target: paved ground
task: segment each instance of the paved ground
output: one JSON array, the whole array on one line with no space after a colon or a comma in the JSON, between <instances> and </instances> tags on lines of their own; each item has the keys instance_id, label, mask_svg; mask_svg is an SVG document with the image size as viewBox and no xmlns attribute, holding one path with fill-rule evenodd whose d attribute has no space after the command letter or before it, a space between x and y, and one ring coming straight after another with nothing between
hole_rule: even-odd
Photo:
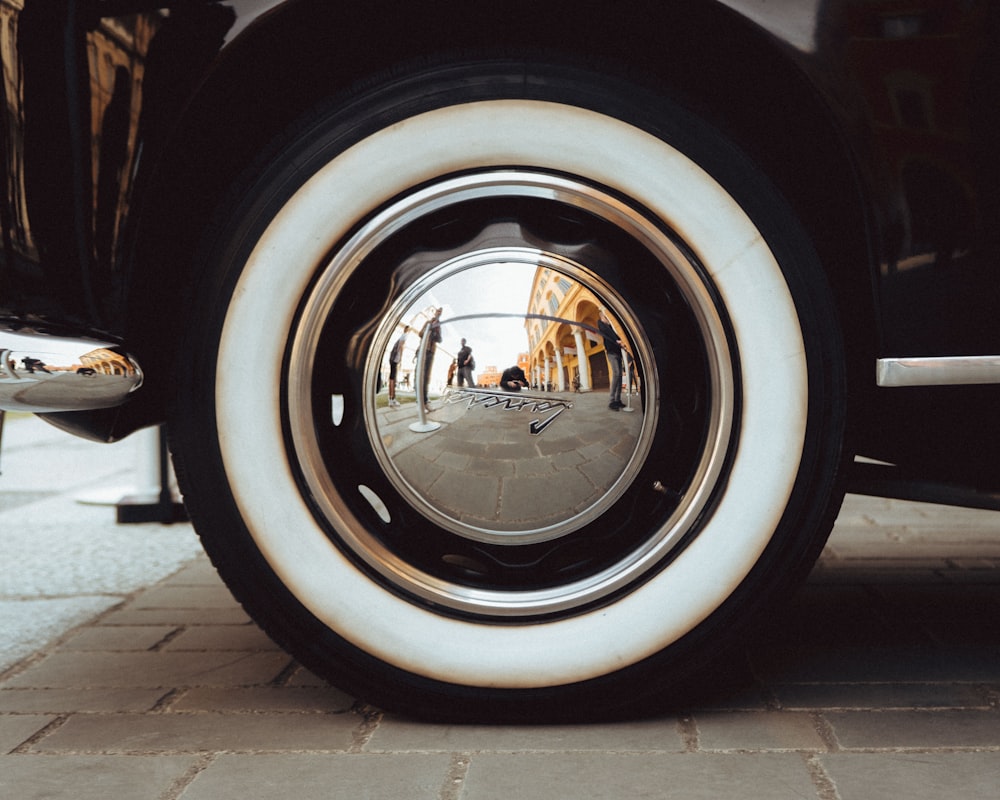
<instances>
[{"instance_id":1,"label":"paved ground","mask_svg":"<svg viewBox=\"0 0 1000 800\"><path fill-rule=\"evenodd\" d=\"M823 558L788 614L760 637L748 655L757 681L750 691L681 715L614 725L511 727L430 725L385 715L319 682L266 640L230 598L201 554L189 526L116 526L110 508L81 505L75 498L132 478L131 445L90 446L20 421L9 426L0 464L0 543L4 555L0 575L0 797L149 800L295 797L462 800L630 798L817 798L821 800L997 799L1000 785L1000 515L990 513L851 496Z\"/></svg>"}]
</instances>

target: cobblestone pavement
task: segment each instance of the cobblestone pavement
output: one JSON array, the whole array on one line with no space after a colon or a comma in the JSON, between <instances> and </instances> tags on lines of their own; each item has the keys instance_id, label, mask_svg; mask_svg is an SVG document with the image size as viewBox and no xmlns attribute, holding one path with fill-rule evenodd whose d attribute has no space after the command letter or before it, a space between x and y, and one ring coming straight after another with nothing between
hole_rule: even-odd
<instances>
[{"instance_id":1,"label":"cobblestone pavement","mask_svg":"<svg viewBox=\"0 0 1000 800\"><path fill-rule=\"evenodd\" d=\"M87 596L101 601L64 620L61 629L0 672L0 798L210 800L285 797L461 800L655 798L878 800L998 797L1000 771L1000 514L851 496L808 586L747 652L755 685L712 706L635 722L570 726L453 726L422 723L384 714L322 683L269 642L234 603L204 557L192 549L189 526L115 526L111 510L101 509L106 523L84 515L89 537L120 549L123 537L175 538L181 562L158 561L145 568L145 581L127 575L115 586L64 585L62 559L81 559L77 549L48 556L56 596L48 598L45 587L3 591L4 607ZM68 494L21 486L18 503L0 506L3 533L20 526L37 547L49 537L31 532L44 510L51 520L64 507L66 535L73 532L74 500ZM7 561L4 587L18 584Z\"/></svg>"}]
</instances>

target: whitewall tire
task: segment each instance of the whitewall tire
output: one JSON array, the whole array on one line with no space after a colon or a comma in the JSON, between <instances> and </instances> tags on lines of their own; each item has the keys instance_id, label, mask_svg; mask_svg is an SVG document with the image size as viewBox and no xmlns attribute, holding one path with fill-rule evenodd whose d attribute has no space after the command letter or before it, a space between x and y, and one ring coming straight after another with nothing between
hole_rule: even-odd
<instances>
[{"instance_id":1,"label":"whitewall tire","mask_svg":"<svg viewBox=\"0 0 1000 800\"><path fill-rule=\"evenodd\" d=\"M548 718L633 705L693 677L736 639L757 606L770 600L814 558L836 512L844 401L839 335L820 266L793 217L764 178L720 134L665 101L590 72L503 61L419 68L323 108L289 134L280 155L248 177L240 203L215 228L205 250L213 266L198 294L190 373L174 418L174 445L192 517L223 577L257 620L306 665L372 702L428 715ZM489 325L519 315L526 339L512 344L508 361L524 350L534 373L556 378L513 401L496 390L429 389L438 408L428 416L413 405L383 406L385 360L403 325L423 319L429 303L445 307L438 369L460 333L485 350ZM609 409L603 391L574 394L559 372L602 370L600 358L579 353L601 346L587 315L597 306L607 309L641 373L624 413ZM505 300L514 284L538 288L550 277L557 288L547 306L534 304L527 291ZM555 337L556 349L533 356L534 335ZM409 345L414 357L427 360L415 331ZM530 491L537 481L549 481L550 494Z\"/></svg>"}]
</instances>

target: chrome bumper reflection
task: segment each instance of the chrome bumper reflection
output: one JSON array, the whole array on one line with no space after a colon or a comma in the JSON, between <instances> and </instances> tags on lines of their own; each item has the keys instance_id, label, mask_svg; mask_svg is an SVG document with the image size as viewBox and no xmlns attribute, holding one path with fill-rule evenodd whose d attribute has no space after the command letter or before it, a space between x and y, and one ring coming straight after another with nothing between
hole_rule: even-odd
<instances>
[{"instance_id":1,"label":"chrome bumper reflection","mask_svg":"<svg viewBox=\"0 0 1000 800\"><path fill-rule=\"evenodd\" d=\"M113 345L90 340L0 331L0 409L25 411L38 413L86 410L114 407L123 403L127 396L141 385L143 377L137 362Z\"/></svg>"}]
</instances>

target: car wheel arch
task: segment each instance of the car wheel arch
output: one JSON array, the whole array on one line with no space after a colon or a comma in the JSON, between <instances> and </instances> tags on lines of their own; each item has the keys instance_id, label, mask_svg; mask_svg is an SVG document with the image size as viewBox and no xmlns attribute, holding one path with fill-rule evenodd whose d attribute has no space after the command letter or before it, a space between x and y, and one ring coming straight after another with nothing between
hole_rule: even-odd
<instances>
[{"instance_id":1,"label":"car wheel arch","mask_svg":"<svg viewBox=\"0 0 1000 800\"><path fill-rule=\"evenodd\" d=\"M185 295L198 241L209 217L239 174L268 151L271 141L301 112L375 74L394 70L402 52L404 60L432 60L485 46L481 27L468 22L487 4L456 4L453 23L442 32L419 27L403 49L369 47L365 35L331 48L332 30L314 25L303 39L303 16L315 11L308 3L282 5L238 37L221 54L174 128L142 195L125 271L129 273L124 336L151 367L150 382L171 369L175 336L185 319ZM615 15L622 36L608 37L582 13L566 24L570 29L557 55L569 62L594 59L658 89L726 131L770 176L811 235L835 292L855 370L870 362L876 320L867 265L876 261L870 241L874 228L854 160L831 112L804 74L769 35L723 8L711 6L660 20L657 37L647 35L651 20ZM545 43L530 26L516 22L489 31L490 51L538 51ZM380 22L379 38L391 41L413 32L414 20L402 13ZM367 9L338 10L337 28L368 31ZM768 75L767 81L750 83L749 71L739 69L747 60L767 67L752 73ZM535 14L557 14L562 7L555 3L532 4ZM134 418L159 417L158 402L146 392L150 409ZM318 68L329 79L320 81L301 79ZM775 112L794 108L794 120ZM628 41L628 54L615 43ZM675 14L664 7L654 13Z\"/></svg>"}]
</instances>

